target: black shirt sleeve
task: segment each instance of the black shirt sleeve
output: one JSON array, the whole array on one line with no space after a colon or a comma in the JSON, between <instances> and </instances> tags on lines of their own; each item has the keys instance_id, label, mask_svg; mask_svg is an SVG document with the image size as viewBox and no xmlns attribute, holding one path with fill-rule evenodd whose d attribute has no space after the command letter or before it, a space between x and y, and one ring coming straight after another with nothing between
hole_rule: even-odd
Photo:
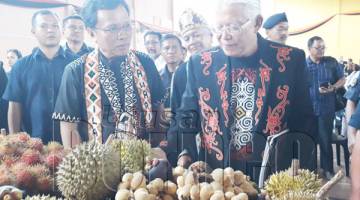
<instances>
[{"instance_id":1,"label":"black shirt sleeve","mask_svg":"<svg viewBox=\"0 0 360 200\"><path fill-rule=\"evenodd\" d=\"M81 117L81 109L83 108L84 98L82 90L81 91L82 86L81 84L82 74L80 69L83 67L84 64L81 57L73 62L66 66L62 79L59 92L54 110L53 119L68 122L78 122L81 120L85 120L83 115Z\"/></svg>"}]
</instances>

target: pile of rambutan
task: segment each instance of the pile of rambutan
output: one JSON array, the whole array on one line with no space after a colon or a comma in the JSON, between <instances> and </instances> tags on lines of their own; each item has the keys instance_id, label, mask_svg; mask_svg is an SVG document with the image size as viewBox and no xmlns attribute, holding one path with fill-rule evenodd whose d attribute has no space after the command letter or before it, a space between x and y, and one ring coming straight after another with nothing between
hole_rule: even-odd
<instances>
[{"instance_id":1,"label":"pile of rambutan","mask_svg":"<svg viewBox=\"0 0 360 200\"><path fill-rule=\"evenodd\" d=\"M47 145L44 145L40 139L36 138L31 138L27 133L17 133L19 134L0 135L0 185L11 185L23 190L30 194L48 194L53 192L56 190L55 177L57 168L65 155L65 152L62 145L56 142L51 142Z\"/></svg>"}]
</instances>

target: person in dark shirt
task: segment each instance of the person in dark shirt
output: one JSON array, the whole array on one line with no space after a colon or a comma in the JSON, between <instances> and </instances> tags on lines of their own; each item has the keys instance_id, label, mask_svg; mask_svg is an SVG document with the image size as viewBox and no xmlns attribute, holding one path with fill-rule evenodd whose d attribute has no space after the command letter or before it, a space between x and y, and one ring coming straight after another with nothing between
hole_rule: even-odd
<instances>
[{"instance_id":1,"label":"person in dark shirt","mask_svg":"<svg viewBox=\"0 0 360 200\"><path fill-rule=\"evenodd\" d=\"M289 26L287 18L286 13L278 13L271 16L264 22L263 27L266 31L267 39L276 42L283 44L285 44L288 37L289 36L288 33Z\"/></svg>"},{"instance_id":2,"label":"person in dark shirt","mask_svg":"<svg viewBox=\"0 0 360 200\"><path fill-rule=\"evenodd\" d=\"M199 14L190 9L186 9L182 14L179 21L180 26L181 36L184 42L185 50L190 53L190 56L197 54L207 49L211 48L212 42L212 34L209 26L205 19ZM187 80L186 73L186 68L187 62L181 64L174 73L173 78L171 85L170 100L170 108L172 114L172 118L175 119L177 111L180 108L182 100L182 96L185 90ZM167 144L176 144L178 147L169 146L163 148L167 149L173 149L175 148L180 149L181 144L181 140L179 140L179 134L177 133L175 134L168 134L168 141L172 140ZM172 165L176 165L178 155L169 155L168 159Z\"/></svg>"},{"instance_id":3,"label":"person in dark shirt","mask_svg":"<svg viewBox=\"0 0 360 200\"><path fill-rule=\"evenodd\" d=\"M70 53L74 55L75 56L81 56L92 51L94 49L90 47L89 47L84 43L85 33L85 25L83 20L81 16L77 15L72 15L63 19L63 34L66 41L65 47L65 51Z\"/></svg>"},{"instance_id":4,"label":"person in dark shirt","mask_svg":"<svg viewBox=\"0 0 360 200\"><path fill-rule=\"evenodd\" d=\"M184 166L199 160L207 162L211 168L223 168L230 166L237 170L245 170L249 162L259 159L265 148L266 137L277 134L287 129L307 133L309 118L312 114L312 110L305 70L305 53L299 49L265 40L257 33L262 23L262 18L260 14L260 1L226 1L221 4L217 13L214 34L221 45L191 56L187 64L187 77L186 88L182 98L181 105L176 114L176 122L170 126L168 134L181 133L183 142L182 147L183 152L178 159L178 164ZM199 152L195 141L195 137L200 132L201 144ZM291 151L289 148L279 151ZM177 151L174 147L171 151Z\"/></svg>"},{"instance_id":5,"label":"person in dark shirt","mask_svg":"<svg viewBox=\"0 0 360 200\"><path fill-rule=\"evenodd\" d=\"M7 120L7 115L8 103L4 99L0 98L0 129L1 129L5 128L7 131L8 127ZM2 96L5 90L7 83L7 76L4 69L3 68L3 64L0 60L0 97Z\"/></svg>"},{"instance_id":6,"label":"person in dark shirt","mask_svg":"<svg viewBox=\"0 0 360 200\"><path fill-rule=\"evenodd\" d=\"M94 140L104 143L111 134L123 139L136 137L150 140L151 146L157 146L162 140L157 128L153 123L159 124L157 111L161 112L162 106L162 100L165 94L159 74L151 58L140 52L129 50L132 34L132 29L128 5L124 0L93 0L86 3L82 12L82 16L91 36L97 43L98 49L81 57L66 67L60 89L54 113L53 118L61 121L61 130L62 140L65 148L73 147L86 140Z\"/></svg>"},{"instance_id":7,"label":"person in dark shirt","mask_svg":"<svg viewBox=\"0 0 360 200\"><path fill-rule=\"evenodd\" d=\"M61 35L59 21L57 15L50 11L46 10L42 10L35 13L32 18L32 32L38 42L39 46L33 50L31 54L21 59L13 66L9 81L5 92L3 98L9 101L8 121L9 125L9 133L15 133L21 131L25 131L33 137L37 137L42 139L44 143L53 140L60 141L60 134L59 123L53 122L51 117L52 115L62 76L65 66L69 63L74 60L74 56L66 54L64 50L59 46Z\"/></svg>"},{"instance_id":8,"label":"person in dark shirt","mask_svg":"<svg viewBox=\"0 0 360 200\"><path fill-rule=\"evenodd\" d=\"M343 86L345 82L344 73L342 68L338 63L335 58L324 56L325 48L325 44L323 39L317 36L314 36L308 40L308 47L310 54L306 61L307 63L307 70L311 80L310 95L312 102L315 115L317 119L318 131L317 137L320 148L320 165L324 172L324 177L330 179L333 175L334 171L333 166L333 156L331 144L333 125L335 114L335 91Z\"/></svg>"},{"instance_id":9,"label":"person in dark shirt","mask_svg":"<svg viewBox=\"0 0 360 200\"><path fill-rule=\"evenodd\" d=\"M167 90L168 94L170 94L170 90L173 74L176 70L179 65L183 62L182 57L183 59L182 45L181 40L176 36L172 34L167 34L162 37L161 44L161 54L166 62L166 65L159 71L163 84L164 88ZM167 97L164 105L165 107L170 109L170 95L168 95L168 99Z\"/></svg>"}]
</instances>

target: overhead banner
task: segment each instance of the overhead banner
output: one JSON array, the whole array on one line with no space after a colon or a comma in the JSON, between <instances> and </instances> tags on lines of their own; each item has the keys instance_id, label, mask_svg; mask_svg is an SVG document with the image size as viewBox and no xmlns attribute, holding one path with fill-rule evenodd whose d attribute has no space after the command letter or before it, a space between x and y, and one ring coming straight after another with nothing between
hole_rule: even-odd
<instances>
[{"instance_id":1,"label":"overhead banner","mask_svg":"<svg viewBox=\"0 0 360 200\"><path fill-rule=\"evenodd\" d=\"M69 4L63 1L59 0L0 0L0 4L5 4L13 6L28 8L52 8L63 7L71 4Z\"/></svg>"}]
</instances>

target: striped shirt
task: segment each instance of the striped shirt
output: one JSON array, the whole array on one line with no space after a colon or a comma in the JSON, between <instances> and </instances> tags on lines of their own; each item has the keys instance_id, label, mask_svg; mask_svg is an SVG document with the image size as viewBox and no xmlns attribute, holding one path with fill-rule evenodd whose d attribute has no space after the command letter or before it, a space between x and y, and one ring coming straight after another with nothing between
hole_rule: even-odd
<instances>
[{"instance_id":1,"label":"striped shirt","mask_svg":"<svg viewBox=\"0 0 360 200\"><path fill-rule=\"evenodd\" d=\"M318 64L314 62L308 57L306 61L307 63L307 68L311 83L310 90L310 95L313 105L314 112L316 116L332 114L336 113L335 112L335 92L324 94L320 94L319 88L322 83L327 83L334 84L340 79L344 77L344 72L340 65L338 64L334 67L331 66L333 61L329 60L322 59Z\"/></svg>"}]
</instances>

